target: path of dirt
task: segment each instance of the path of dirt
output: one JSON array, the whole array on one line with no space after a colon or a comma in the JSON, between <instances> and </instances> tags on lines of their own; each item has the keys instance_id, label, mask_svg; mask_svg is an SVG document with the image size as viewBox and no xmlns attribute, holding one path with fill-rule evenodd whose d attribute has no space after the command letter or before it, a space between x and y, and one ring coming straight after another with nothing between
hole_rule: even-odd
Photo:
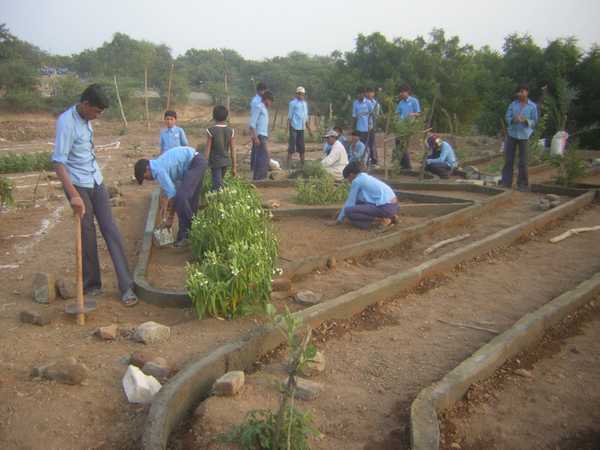
<instances>
[{"instance_id":1,"label":"path of dirt","mask_svg":"<svg viewBox=\"0 0 600 450\"><path fill-rule=\"evenodd\" d=\"M536 309L600 270L600 256L597 244L597 235L583 235L555 244L549 244L546 239L572 227L600 223L600 207L595 206L530 241L472 262L436 281L387 303L381 304L358 316L351 322L330 323L316 332L316 340L327 359L327 369L316 380L326 387L317 400L299 404L314 415L316 424L323 435L322 439L312 441L313 448L321 450L345 449L349 450L408 449L408 417L410 404L420 390L438 380L492 337L491 333L447 325L437 319L461 323L479 323L502 332L525 314ZM208 427L219 422L221 430L234 407L239 418L241 411L269 406L262 398L268 398L263 385L254 383L248 399L242 394L234 399L211 398L208 402ZM202 426L197 422L196 433L185 437L186 442L193 438L202 447L205 442L201 437ZM556 391L563 388L557 383Z\"/></svg>"}]
</instances>

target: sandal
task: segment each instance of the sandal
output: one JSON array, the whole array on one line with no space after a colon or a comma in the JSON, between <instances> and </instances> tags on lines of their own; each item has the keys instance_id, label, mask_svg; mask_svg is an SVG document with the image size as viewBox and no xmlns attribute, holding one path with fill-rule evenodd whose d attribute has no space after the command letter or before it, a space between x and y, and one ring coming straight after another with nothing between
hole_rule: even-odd
<instances>
[{"instance_id":1,"label":"sandal","mask_svg":"<svg viewBox=\"0 0 600 450\"><path fill-rule=\"evenodd\" d=\"M137 304L138 303L138 299L136 295L130 287L122 296L121 299L122 304L127 307L131 307Z\"/></svg>"}]
</instances>

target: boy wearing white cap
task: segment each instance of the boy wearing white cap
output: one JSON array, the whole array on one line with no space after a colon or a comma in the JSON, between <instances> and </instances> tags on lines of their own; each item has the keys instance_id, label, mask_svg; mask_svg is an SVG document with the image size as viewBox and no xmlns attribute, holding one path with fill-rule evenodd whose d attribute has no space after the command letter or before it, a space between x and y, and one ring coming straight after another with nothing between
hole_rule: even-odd
<instances>
[{"instance_id":1,"label":"boy wearing white cap","mask_svg":"<svg viewBox=\"0 0 600 450\"><path fill-rule=\"evenodd\" d=\"M321 163L327 172L332 175L335 179L339 181L343 180L343 171L348 163L348 158L346 150L342 143L338 139L338 133L334 130L329 130L324 136L327 141L327 144L332 147L329 152L321 161Z\"/></svg>"},{"instance_id":2,"label":"boy wearing white cap","mask_svg":"<svg viewBox=\"0 0 600 450\"><path fill-rule=\"evenodd\" d=\"M302 167L304 166L305 154L304 129L305 127L312 136L312 131L310 127L307 102L305 100L305 87L299 86L296 90L295 97L289 102L288 115L289 139L288 152L286 164L288 169L290 168L290 162L294 153L299 153Z\"/></svg>"}]
</instances>

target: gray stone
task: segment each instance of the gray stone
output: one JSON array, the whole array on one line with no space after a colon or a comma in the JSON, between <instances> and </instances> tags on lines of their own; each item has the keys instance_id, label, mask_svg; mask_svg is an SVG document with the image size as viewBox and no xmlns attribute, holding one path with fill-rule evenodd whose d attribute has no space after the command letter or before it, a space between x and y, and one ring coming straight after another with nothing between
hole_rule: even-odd
<instances>
[{"instance_id":1,"label":"gray stone","mask_svg":"<svg viewBox=\"0 0 600 450\"><path fill-rule=\"evenodd\" d=\"M141 342L145 344L153 344L162 342L170 338L170 327L151 321L142 324L137 327L133 337L135 341Z\"/></svg>"},{"instance_id":2,"label":"gray stone","mask_svg":"<svg viewBox=\"0 0 600 450\"><path fill-rule=\"evenodd\" d=\"M75 297L76 287L73 283L63 278L56 279L55 286L57 295L66 300L71 299Z\"/></svg>"},{"instance_id":3,"label":"gray stone","mask_svg":"<svg viewBox=\"0 0 600 450\"><path fill-rule=\"evenodd\" d=\"M114 340L117 338L118 334L118 328L116 324L112 324L110 325L98 328L95 332L95 335L104 340Z\"/></svg>"},{"instance_id":4,"label":"gray stone","mask_svg":"<svg viewBox=\"0 0 600 450\"><path fill-rule=\"evenodd\" d=\"M35 325L40 326L44 326L50 324L52 320L53 316L50 312L24 311L20 311L19 318L21 322Z\"/></svg>"},{"instance_id":5,"label":"gray stone","mask_svg":"<svg viewBox=\"0 0 600 450\"><path fill-rule=\"evenodd\" d=\"M39 377L65 384L75 385L80 384L88 377L88 370L86 366L77 362L73 356L65 359L45 365L33 368L30 374L34 377Z\"/></svg>"},{"instance_id":6,"label":"gray stone","mask_svg":"<svg viewBox=\"0 0 600 450\"><path fill-rule=\"evenodd\" d=\"M152 360L148 362L142 367L142 371L147 375L153 376L158 379L167 379L171 372L171 368L169 364L165 358L157 357Z\"/></svg>"},{"instance_id":7,"label":"gray stone","mask_svg":"<svg viewBox=\"0 0 600 450\"><path fill-rule=\"evenodd\" d=\"M34 274L32 284L32 292L33 300L38 303L45 304L49 304L55 300L55 287L54 278L51 274L39 272Z\"/></svg>"},{"instance_id":8,"label":"gray stone","mask_svg":"<svg viewBox=\"0 0 600 450\"><path fill-rule=\"evenodd\" d=\"M243 371L232 371L227 373L222 376L214 383L213 388L215 395L224 396L231 396L235 395L240 391L244 384L245 380L245 375Z\"/></svg>"},{"instance_id":9,"label":"gray stone","mask_svg":"<svg viewBox=\"0 0 600 450\"><path fill-rule=\"evenodd\" d=\"M321 303L323 295L320 293L315 293L309 290L303 290L305 291L300 291L295 295L294 299L299 303L306 305L313 305Z\"/></svg>"},{"instance_id":10,"label":"gray stone","mask_svg":"<svg viewBox=\"0 0 600 450\"><path fill-rule=\"evenodd\" d=\"M521 368L522 369L517 369L513 372L517 375L526 378L533 378L533 374L529 371Z\"/></svg>"},{"instance_id":11,"label":"gray stone","mask_svg":"<svg viewBox=\"0 0 600 450\"><path fill-rule=\"evenodd\" d=\"M131 354L130 358L129 363L141 369L149 362L157 358L153 355L145 352L137 351Z\"/></svg>"},{"instance_id":12,"label":"gray stone","mask_svg":"<svg viewBox=\"0 0 600 450\"><path fill-rule=\"evenodd\" d=\"M547 194L543 197L546 199L551 202L555 201L559 201L560 203L561 198L559 195L553 194Z\"/></svg>"},{"instance_id":13,"label":"gray stone","mask_svg":"<svg viewBox=\"0 0 600 450\"><path fill-rule=\"evenodd\" d=\"M315 400L323 390L324 388L323 384L315 382L302 378L297 377L296 380L296 391L295 389L294 397L301 400L308 401Z\"/></svg>"},{"instance_id":14,"label":"gray stone","mask_svg":"<svg viewBox=\"0 0 600 450\"><path fill-rule=\"evenodd\" d=\"M465 173L465 178L469 180L478 180L482 177L478 168L474 166L467 166L463 169Z\"/></svg>"},{"instance_id":15,"label":"gray stone","mask_svg":"<svg viewBox=\"0 0 600 450\"><path fill-rule=\"evenodd\" d=\"M318 375L324 371L326 366L326 362L325 357L323 353L317 350L315 357L310 361L304 364L304 366L301 371L303 376L309 377L313 377Z\"/></svg>"},{"instance_id":16,"label":"gray stone","mask_svg":"<svg viewBox=\"0 0 600 450\"><path fill-rule=\"evenodd\" d=\"M596 158L592 160L592 166L595 167L600 167L600 158Z\"/></svg>"},{"instance_id":17,"label":"gray stone","mask_svg":"<svg viewBox=\"0 0 600 450\"><path fill-rule=\"evenodd\" d=\"M537 205L539 210L546 211L552 208L551 203L547 200L545 199L541 199L538 203Z\"/></svg>"},{"instance_id":18,"label":"gray stone","mask_svg":"<svg viewBox=\"0 0 600 450\"><path fill-rule=\"evenodd\" d=\"M118 332L121 337L128 338L132 337L135 332L135 327L134 325L129 323L125 323L118 326Z\"/></svg>"}]
</instances>

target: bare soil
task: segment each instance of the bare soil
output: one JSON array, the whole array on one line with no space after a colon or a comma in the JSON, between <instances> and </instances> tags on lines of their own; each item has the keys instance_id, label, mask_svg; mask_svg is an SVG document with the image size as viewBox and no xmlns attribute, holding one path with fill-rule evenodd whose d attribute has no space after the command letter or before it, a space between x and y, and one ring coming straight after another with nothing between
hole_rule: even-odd
<instances>
[{"instance_id":1,"label":"bare soil","mask_svg":"<svg viewBox=\"0 0 600 450\"><path fill-rule=\"evenodd\" d=\"M600 270L596 236L589 234L555 244L547 243L549 238L571 227L588 225L600 222L600 208L595 206L569 220L565 220L559 227L535 236L525 243L479 258L436 280L431 280L419 289L372 308L349 321L337 321L326 324L318 330L315 340L327 359L327 369L314 380L324 385L324 390L315 401L298 402L297 406L312 413L323 436L311 442L314 449L409 449L408 422L410 404L420 390L434 382L491 339L496 334L461 327L441 322L478 324L502 332L519 319ZM233 400L211 397L206 403L207 414L199 416L182 442L204 448L211 435L207 435L207 430L225 431L249 410L273 407L273 388L266 383L254 383ZM597 384L597 359L593 351L585 351L580 362L596 359L585 378L576 381L577 385L587 388L574 396L574 401L581 401L581 395L587 396L590 411L600 408L596 394L590 395L589 390ZM570 396L574 390L560 379L553 379L552 389L559 400L549 400L559 408L561 398ZM503 417L528 406L528 400L521 398L517 403L502 410ZM529 420L529 428L538 423L542 426L546 419ZM271 364L251 380L271 371ZM567 377L570 373L563 367L562 372ZM533 446L516 448L542 448Z\"/></svg>"}]
</instances>

